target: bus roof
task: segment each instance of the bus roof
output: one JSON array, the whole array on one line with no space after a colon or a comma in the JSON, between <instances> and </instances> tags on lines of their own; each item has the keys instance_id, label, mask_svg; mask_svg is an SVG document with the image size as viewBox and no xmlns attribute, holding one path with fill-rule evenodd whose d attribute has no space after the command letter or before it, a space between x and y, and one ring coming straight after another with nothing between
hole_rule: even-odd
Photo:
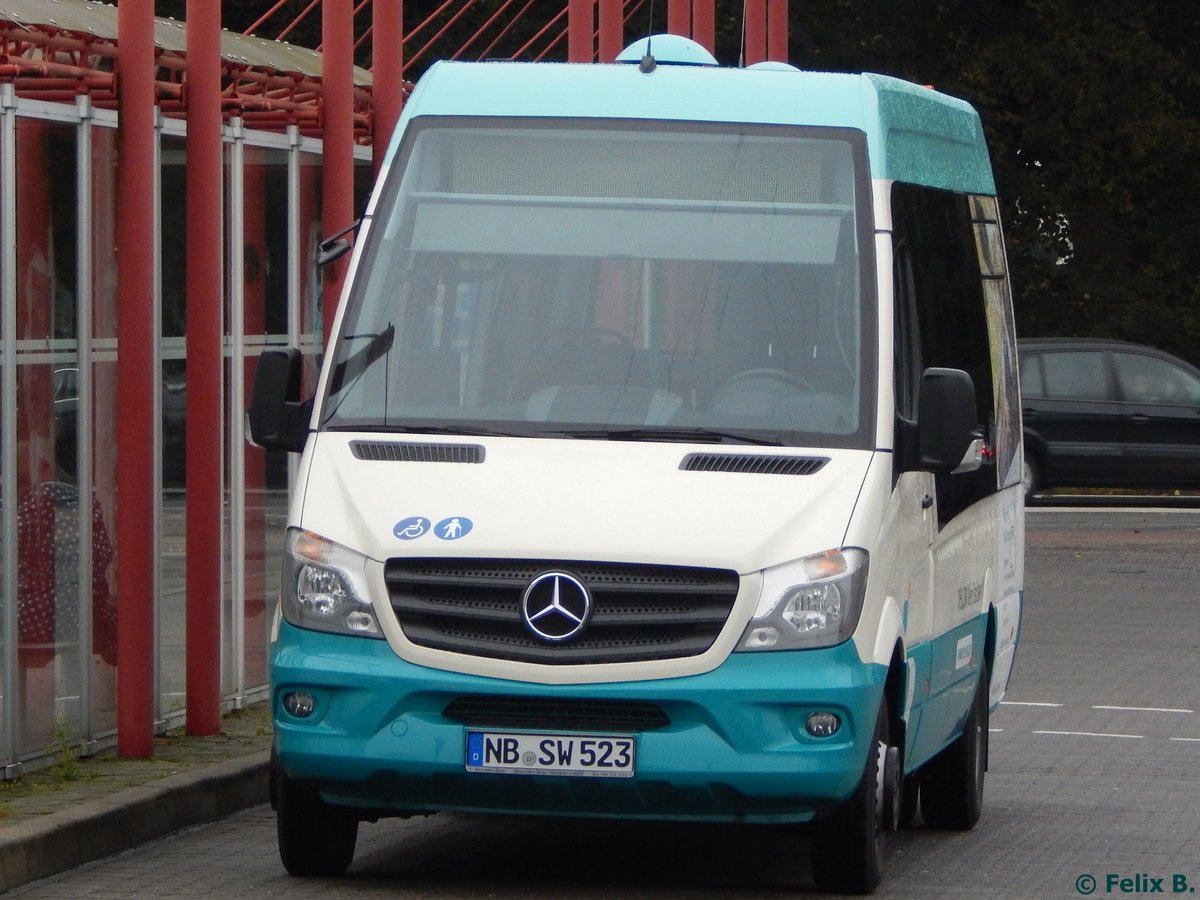
<instances>
[{"instance_id":1,"label":"bus roof","mask_svg":"<svg viewBox=\"0 0 1200 900\"><path fill-rule=\"evenodd\" d=\"M978 194L996 193L980 120L973 107L961 100L886 75L807 72L779 66L739 69L710 66L660 64L647 74L635 64L591 64L492 62L478 63L438 62L427 71L406 103L401 125L418 116L577 117L846 127L866 133L872 177Z\"/></svg>"}]
</instances>

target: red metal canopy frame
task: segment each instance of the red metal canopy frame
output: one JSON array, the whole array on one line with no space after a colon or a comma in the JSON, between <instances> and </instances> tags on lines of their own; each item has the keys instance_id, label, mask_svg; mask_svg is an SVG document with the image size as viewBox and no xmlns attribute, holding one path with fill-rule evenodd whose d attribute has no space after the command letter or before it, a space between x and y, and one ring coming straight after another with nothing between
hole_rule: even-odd
<instances>
[{"instance_id":1,"label":"red metal canopy frame","mask_svg":"<svg viewBox=\"0 0 1200 900\"><path fill-rule=\"evenodd\" d=\"M11 81L18 96L53 102L72 102L77 95L87 94L97 108L115 109L122 65L115 30L81 34L58 26L36 23L24 25L0 19L0 80ZM286 45L278 45L277 59L241 52L270 42L224 33L221 43L221 103L223 118L240 117L248 128L279 131L295 124L306 136L322 136L324 84L317 67L288 71L277 66L315 54ZM154 41L154 98L163 115L182 119L187 114L187 49ZM355 142L371 142L371 87L369 74L359 69L352 90L352 117ZM116 24L117 11L97 17L102 24ZM163 28L171 20L157 20L157 32ZM186 30L179 26L179 38L186 40Z\"/></svg>"}]
</instances>

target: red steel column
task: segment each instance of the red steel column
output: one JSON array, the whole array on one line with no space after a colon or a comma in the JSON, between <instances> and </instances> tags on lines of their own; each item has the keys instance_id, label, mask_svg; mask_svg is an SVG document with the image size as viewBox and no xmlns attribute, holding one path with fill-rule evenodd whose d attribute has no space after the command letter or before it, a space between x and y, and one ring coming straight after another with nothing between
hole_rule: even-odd
<instances>
[{"instance_id":1,"label":"red steel column","mask_svg":"<svg viewBox=\"0 0 1200 900\"><path fill-rule=\"evenodd\" d=\"M323 79L323 202L322 219L324 236L329 237L349 227L354 216L353 149L353 49L354 41L352 0L322 0ZM348 264L347 256L325 267L323 291L323 346L328 352L330 335Z\"/></svg>"},{"instance_id":2,"label":"red steel column","mask_svg":"<svg viewBox=\"0 0 1200 900\"><path fill-rule=\"evenodd\" d=\"M373 4L372 42L375 49L372 72L374 121L373 148L373 169L378 173L403 107L403 0L382 0Z\"/></svg>"},{"instance_id":3,"label":"red steel column","mask_svg":"<svg viewBox=\"0 0 1200 900\"><path fill-rule=\"evenodd\" d=\"M154 471L158 463L150 435L153 424L156 369L154 224L155 182L155 91L154 0L128 0L118 11L119 74L118 79L119 122L118 197L118 342L117 381L123 409L117 427L117 485L116 535L118 556L118 751L121 756L147 758L153 754L154 690Z\"/></svg>"},{"instance_id":4,"label":"red steel column","mask_svg":"<svg viewBox=\"0 0 1200 900\"><path fill-rule=\"evenodd\" d=\"M690 37L692 32L691 13L691 0L668 0L667 23L667 31L671 34Z\"/></svg>"},{"instance_id":5,"label":"red steel column","mask_svg":"<svg viewBox=\"0 0 1200 900\"><path fill-rule=\"evenodd\" d=\"M569 0L568 7L568 62L589 63L593 61L594 49L594 12L596 0Z\"/></svg>"},{"instance_id":6,"label":"red steel column","mask_svg":"<svg viewBox=\"0 0 1200 900\"><path fill-rule=\"evenodd\" d=\"M788 62L788 0L767 0L767 45L766 56L770 61Z\"/></svg>"},{"instance_id":7,"label":"red steel column","mask_svg":"<svg viewBox=\"0 0 1200 900\"><path fill-rule=\"evenodd\" d=\"M767 15L766 0L745 0L744 42L744 65L748 66L766 60L766 19Z\"/></svg>"},{"instance_id":8,"label":"red steel column","mask_svg":"<svg viewBox=\"0 0 1200 900\"><path fill-rule=\"evenodd\" d=\"M622 0L599 0L599 61L603 63L612 63L622 50L624 41Z\"/></svg>"},{"instance_id":9,"label":"red steel column","mask_svg":"<svg viewBox=\"0 0 1200 900\"><path fill-rule=\"evenodd\" d=\"M693 0L693 32L692 37L711 53L715 54L715 0Z\"/></svg>"},{"instance_id":10,"label":"red steel column","mask_svg":"<svg viewBox=\"0 0 1200 900\"><path fill-rule=\"evenodd\" d=\"M188 733L195 735L218 734L221 723L221 565L223 427L223 184L220 39L221 33L221 5L207 0L187 0L187 193L186 197L187 329L187 435L186 708Z\"/></svg>"}]
</instances>

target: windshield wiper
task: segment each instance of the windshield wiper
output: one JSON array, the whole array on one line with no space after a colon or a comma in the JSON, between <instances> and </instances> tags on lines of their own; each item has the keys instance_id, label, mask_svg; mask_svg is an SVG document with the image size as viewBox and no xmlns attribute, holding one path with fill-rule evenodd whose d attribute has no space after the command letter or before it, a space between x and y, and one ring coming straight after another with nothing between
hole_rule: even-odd
<instances>
[{"instance_id":1,"label":"windshield wiper","mask_svg":"<svg viewBox=\"0 0 1200 900\"><path fill-rule=\"evenodd\" d=\"M329 430L334 431L347 431L384 433L478 436L517 437L528 437L537 435L522 431L495 429L471 425L398 425L390 424L352 425L332 425Z\"/></svg>"},{"instance_id":2,"label":"windshield wiper","mask_svg":"<svg viewBox=\"0 0 1200 900\"><path fill-rule=\"evenodd\" d=\"M782 446L784 441L774 436L762 436L741 432L725 431L706 428L616 428L612 429L578 430L565 430L559 433L570 438L598 440L633 441L663 441L721 443L737 443L766 446Z\"/></svg>"},{"instance_id":3,"label":"windshield wiper","mask_svg":"<svg viewBox=\"0 0 1200 900\"><path fill-rule=\"evenodd\" d=\"M328 427L332 431L348 431L384 433L533 438L558 438L587 440L692 442L703 443L736 443L766 446L783 446L784 442L779 437L754 435L742 432L730 432L704 428L625 428L603 429L535 429L531 430L499 429L467 424L459 425L407 425L385 424L360 425L341 424Z\"/></svg>"},{"instance_id":4,"label":"windshield wiper","mask_svg":"<svg viewBox=\"0 0 1200 900\"><path fill-rule=\"evenodd\" d=\"M347 335L344 340L368 338L368 342L348 357L338 362L331 371L329 393L333 395L354 384L363 373L376 361L387 353L392 347L395 335L394 324L389 323L387 327L378 333Z\"/></svg>"}]
</instances>

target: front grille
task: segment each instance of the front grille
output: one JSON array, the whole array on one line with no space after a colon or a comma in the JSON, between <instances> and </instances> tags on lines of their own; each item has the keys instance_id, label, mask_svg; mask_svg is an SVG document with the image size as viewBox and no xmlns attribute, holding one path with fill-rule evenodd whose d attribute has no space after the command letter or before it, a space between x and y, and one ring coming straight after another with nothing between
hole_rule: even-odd
<instances>
[{"instance_id":1,"label":"front grille","mask_svg":"<svg viewBox=\"0 0 1200 900\"><path fill-rule=\"evenodd\" d=\"M629 733L657 729L670 724L670 719L660 707L650 702L552 698L530 698L491 696L465 696L454 699L443 711L444 717L469 727L539 730L550 731L555 730L606 733L610 732Z\"/></svg>"},{"instance_id":2,"label":"front grille","mask_svg":"<svg viewBox=\"0 0 1200 900\"><path fill-rule=\"evenodd\" d=\"M608 563L535 560L392 559L384 568L392 606L407 637L420 646L477 656L547 664L591 664L684 658L701 654L709 648L725 624L737 594L739 582L736 572L716 569ZM593 613L587 626L576 639L550 644L534 636L523 624L520 607L524 592L534 578L545 571L566 572L585 584L593 599Z\"/></svg>"}]
</instances>

